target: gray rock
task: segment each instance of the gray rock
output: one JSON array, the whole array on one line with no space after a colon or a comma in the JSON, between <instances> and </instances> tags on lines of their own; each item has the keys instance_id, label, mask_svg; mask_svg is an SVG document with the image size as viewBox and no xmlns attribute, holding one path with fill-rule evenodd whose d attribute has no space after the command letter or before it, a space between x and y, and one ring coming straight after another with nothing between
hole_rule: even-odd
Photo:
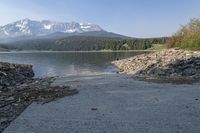
<instances>
[{"instance_id":1,"label":"gray rock","mask_svg":"<svg viewBox=\"0 0 200 133\"><path fill-rule=\"evenodd\" d=\"M196 70L193 68L189 68L185 69L182 73L183 76L191 76L195 74Z\"/></svg>"},{"instance_id":2,"label":"gray rock","mask_svg":"<svg viewBox=\"0 0 200 133\"><path fill-rule=\"evenodd\" d=\"M166 50L158 52L151 52L153 53L139 55L131 58L112 62L112 63L118 67L123 71L129 73L129 72L133 73L133 72L137 74L149 77L160 77L173 78L173 79L177 76L183 78L188 78L192 80L195 78L196 79L200 77L200 52L195 51L195 52L180 50L168 49L170 50Z\"/></svg>"},{"instance_id":3,"label":"gray rock","mask_svg":"<svg viewBox=\"0 0 200 133\"><path fill-rule=\"evenodd\" d=\"M160 76L166 76L166 72L163 70L158 70L157 75Z\"/></svg>"},{"instance_id":4,"label":"gray rock","mask_svg":"<svg viewBox=\"0 0 200 133\"><path fill-rule=\"evenodd\" d=\"M32 67L32 65L27 65L13 64L4 62L0 62L0 86L7 86L16 85L16 83L22 83L33 78L34 74Z\"/></svg>"},{"instance_id":5,"label":"gray rock","mask_svg":"<svg viewBox=\"0 0 200 133\"><path fill-rule=\"evenodd\" d=\"M5 100L8 101L12 101L16 98L12 97L9 97Z\"/></svg>"}]
</instances>

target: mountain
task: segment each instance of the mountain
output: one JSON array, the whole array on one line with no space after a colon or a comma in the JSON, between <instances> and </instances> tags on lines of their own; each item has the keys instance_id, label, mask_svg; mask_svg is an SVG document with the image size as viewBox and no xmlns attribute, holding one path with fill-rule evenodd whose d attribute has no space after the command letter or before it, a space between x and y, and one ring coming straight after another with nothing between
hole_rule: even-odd
<instances>
[{"instance_id":1,"label":"mountain","mask_svg":"<svg viewBox=\"0 0 200 133\"><path fill-rule=\"evenodd\" d=\"M68 22L58 22L47 20L40 21L36 21L28 19L23 19L18 21L2 26L0 26L0 38L3 39L11 38L28 37L35 37L45 36L51 34L58 33L58 32L66 34L76 34L90 32L96 32L105 31L99 26L94 24L86 23Z\"/></svg>"},{"instance_id":2,"label":"mountain","mask_svg":"<svg viewBox=\"0 0 200 133\"><path fill-rule=\"evenodd\" d=\"M72 36L81 36L96 37L101 37L116 38L127 39L131 39L133 38L129 37L118 34L112 32L108 32L104 30L100 31L91 31L80 33L76 32L72 33L69 33L57 32L44 36L41 37L44 38L53 38L51 39L56 38L60 38Z\"/></svg>"},{"instance_id":3,"label":"mountain","mask_svg":"<svg viewBox=\"0 0 200 133\"><path fill-rule=\"evenodd\" d=\"M71 23L63 22L58 22L47 20L40 21L36 21L28 19L24 19L8 24L4 26L0 26L0 48L12 50L60 50L58 51L67 50L71 51L92 50L141 50L146 49L150 47L154 44L162 44L166 42L166 38L149 38L147 39L133 38L110 32L108 32L99 26L95 24L86 23L70 22Z\"/></svg>"}]
</instances>

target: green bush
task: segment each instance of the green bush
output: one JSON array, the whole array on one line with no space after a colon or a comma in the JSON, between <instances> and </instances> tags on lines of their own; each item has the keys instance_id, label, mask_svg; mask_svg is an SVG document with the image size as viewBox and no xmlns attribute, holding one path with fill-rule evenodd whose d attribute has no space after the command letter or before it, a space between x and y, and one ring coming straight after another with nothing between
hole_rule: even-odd
<instances>
[{"instance_id":1,"label":"green bush","mask_svg":"<svg viewBox=\"0 0 200 133\"><path fill-rule=\"evenodd\" d=\"M200 50L200 19L191 19L189 23L186 25L181 27L179 31L167 40L167 44L168 48L177 47L182 49L195 50Z\"/></svg>"}]
</instances>

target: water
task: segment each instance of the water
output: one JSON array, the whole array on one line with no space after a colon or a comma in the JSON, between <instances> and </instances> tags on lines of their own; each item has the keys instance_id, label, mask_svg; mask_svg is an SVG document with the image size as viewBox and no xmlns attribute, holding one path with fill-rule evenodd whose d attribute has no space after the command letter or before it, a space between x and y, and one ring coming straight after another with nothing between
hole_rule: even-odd
<instances>
[{"instance_id":1,"label":"water","mask_svg":"<svg viewBox=\"0 0 200 133\"><path fill-rule=\"evenodd\" d=\"M117 71L117 68L110 63L112 61L118 58L123 59L121 58L126 58L134 56L141 53L142 52L29 52L23 51L25 52L8 52L4 53L4 52L0 53L0 61L7 62L25 64L32 64L35 74L36 77L53 76L59 76L80 75L89 75L107 73L113 73Z\"/></svg>"}]
</instances>

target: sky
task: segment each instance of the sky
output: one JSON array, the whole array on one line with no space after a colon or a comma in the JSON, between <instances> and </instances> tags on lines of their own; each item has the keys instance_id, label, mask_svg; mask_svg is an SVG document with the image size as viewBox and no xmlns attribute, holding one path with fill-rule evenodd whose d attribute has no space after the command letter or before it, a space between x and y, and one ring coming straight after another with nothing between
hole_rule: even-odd
<instances>
[{"instance_id":1,"label":"sky","mask_svg":"<svg viewBox=\"0 0 200 133\"><path fill-rule=\"evenodd\" d=\"M185 24L192 18L200 18L200 0L0 0L0 25L4 25L11 22L25 18L36 20L51 20L65 22L69 22L73 21L98 24L104 29L108 31L118 33L124 35L135 37L141 37L145 38L154 37L169 36L176 32L180 26Z\"/></svg>"}]
</instances>

